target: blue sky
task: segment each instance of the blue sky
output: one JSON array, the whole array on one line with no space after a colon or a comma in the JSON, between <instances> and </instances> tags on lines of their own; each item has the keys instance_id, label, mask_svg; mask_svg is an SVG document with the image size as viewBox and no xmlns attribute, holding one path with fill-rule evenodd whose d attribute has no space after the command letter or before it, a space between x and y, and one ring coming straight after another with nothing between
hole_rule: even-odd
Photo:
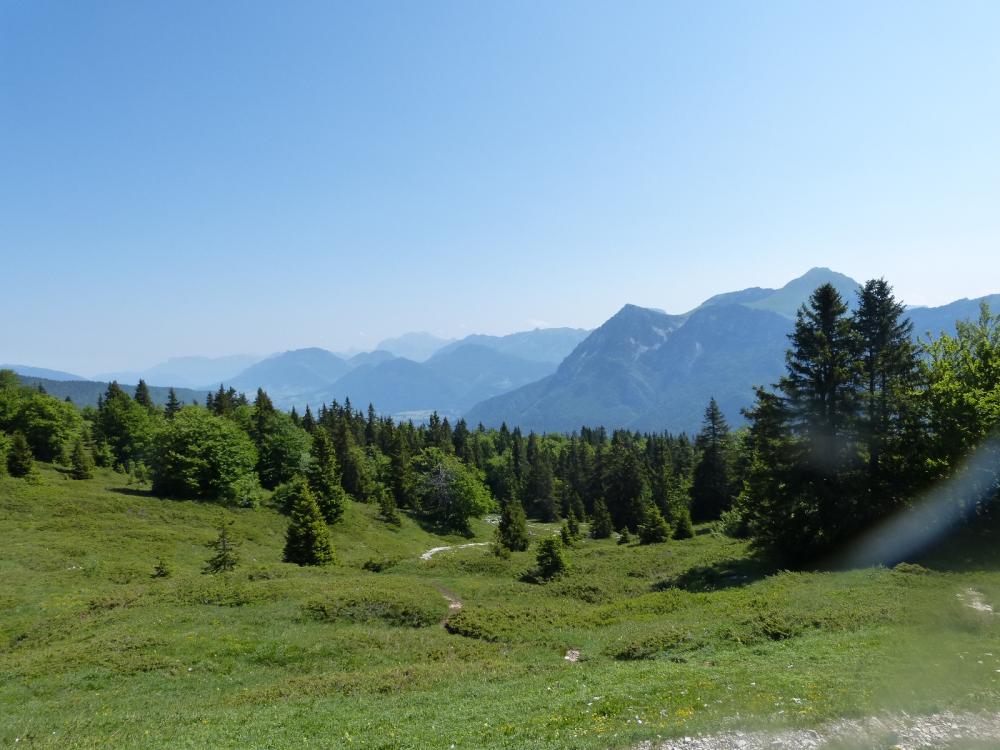
<instances>
[{"instance_id":1,"label":"blue sky","mask_svg":"<svg viewBox=\"0 0 1000 750\"><path fill-rule=\"evenodd\" d=\"M908 303L933 304L1000 291L1000 45L1000 3L502 2L77 2L10 0L0 5L0 319L0 359L82 372L143 367L173 355L274 351L304 346L369 347L383 337L414 329L456 337L471 332L504 333L542 325L596 326L627 302L681 312L719 291L781 284L818 264L861 278L885 275Z\"/></svg>"}]
</instances>

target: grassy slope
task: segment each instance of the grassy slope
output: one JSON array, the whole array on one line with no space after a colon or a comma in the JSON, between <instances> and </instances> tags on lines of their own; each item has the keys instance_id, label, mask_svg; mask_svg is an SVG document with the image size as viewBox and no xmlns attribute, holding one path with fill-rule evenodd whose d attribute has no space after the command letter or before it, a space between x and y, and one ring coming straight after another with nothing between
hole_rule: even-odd
<instances>
[{"instance_id":1,"label":"grassy slope","mask_svg":"<svg viewBox=\"0 0 1000 750\"><path fill-rule=\"evenodd\" d=\"M688 541L644 548L588 541L569 553L572 574L544 587L516 580L532 561L530 552L501 561L479 547L417 561L420 551L467 540L430 535L407 518L398 532L377 521L372 507L354 505L333 532L341 565L317 571L279 563L286 521L272 511L223 511L210 505L158 500L128 489L120 476L102 472L93 481L73 482L47 466L40 485L0 478L0 744L44 747L310 747L420 748L427 747L616 747L644 738L689 733L736 724L803 723L886 708L930 711L948 707L995 707L1000 665L1000 620L965 607L956 595L972 585L994 604L1000 604L1000 574L983 571L907 573L876 569L837 573L784 573L763 577L739 543L704 533ZM198 572L221 514L233 517L244 563L232 577L209 577ZM440 586L460 595L466 606L446 631L437 624L448 610ZM377 575L360 569L372 557L398 559L398 564ZM148 576L160 555L175 567L172 578L153 580ZM976 568L962 558L942 561L941 568ZM583 652L579 664L562 659L571 646ZM486 540L490 529L480 524L476 536Z\"/></svg>"}]
</instances>

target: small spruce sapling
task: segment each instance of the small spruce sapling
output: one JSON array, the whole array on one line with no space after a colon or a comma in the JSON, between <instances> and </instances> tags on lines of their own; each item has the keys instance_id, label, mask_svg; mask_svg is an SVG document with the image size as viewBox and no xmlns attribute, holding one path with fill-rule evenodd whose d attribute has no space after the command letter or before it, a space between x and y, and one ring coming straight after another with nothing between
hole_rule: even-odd
<instances>
[{"instance_id":1,"label":"small spruce sapling","mask_svg":"<svg viewBox=\"0 0 1000 750\"><path fill-rule=\"evenodd\" d=\"M214 574L230 572L235 569L238 563L238 547L230 533L229 528L233 523L230 521L221 520L219 527L218 537L207 545L214 553L206 562L202 572L206 574Z\"/></svg>"}]
</instances>

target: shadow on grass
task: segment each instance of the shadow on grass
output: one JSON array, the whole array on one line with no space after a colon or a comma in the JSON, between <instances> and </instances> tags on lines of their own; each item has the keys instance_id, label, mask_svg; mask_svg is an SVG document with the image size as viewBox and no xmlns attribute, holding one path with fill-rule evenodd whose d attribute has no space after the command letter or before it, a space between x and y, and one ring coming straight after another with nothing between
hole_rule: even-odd
<instances>
[{"instance_id":1,"label":"shadow on grass","mask_svg":"<svg viewBox=\"0 0 1000 750\"><path fill-rule=\"evenodd\" d=\"M109 490L116 493L134 497L152 498L156 498L157 496L153 494L151 490L132 487L115 487L113 488L109 488Z\"/></svg>"},{"instance_id":2,"label":"shadow on grass","mask_svg":"<svg viewBox=\"0 0 1000 750\"><path fill-rule=\"evenodd\" d=\"M439 536L460 536L469 539L473 538L475 535L471 529L455 529L441 524L431 519L416 513L409 513L410 516L422 530L428 533Z\"/></svg>"},{"instance_id":3,"label":"shadow on grass","mask_svg":"<svg viewBox=\"0 0 1000 750\"><path fill-rule=\"evenodd\" d=\"M722 560L710 565L692 567L677 576L663 579L653 584L653 590L658 591L674 588L692 592L708 592L731 588L742 587L758 581L775 572L777 567L763 558L757 557L747 557Z\"/></svg>"}]
</instances>

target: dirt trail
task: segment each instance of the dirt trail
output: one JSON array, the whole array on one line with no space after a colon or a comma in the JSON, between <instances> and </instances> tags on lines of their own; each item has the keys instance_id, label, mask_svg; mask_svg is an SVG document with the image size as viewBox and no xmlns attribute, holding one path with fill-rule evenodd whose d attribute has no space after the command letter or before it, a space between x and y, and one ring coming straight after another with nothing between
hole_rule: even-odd
<instances>
[{"instance_id":1,"label":"dirt trail","mask_svg":"<svg viewBox=\"0 0 1000 750\"><path fill-rule=\"evenodd\" d=\"M461 549L473 547L485 546L489 543L483 542L479 543L470 543L458 545L435 547L421 554L420 559L423 560L429 560L435 555L441 552L457 549Z\"/></svg>"},{"instance_id":2,"label":"dirt trail","mask_svg":"<svg viewBox=\"0 0 1000 750\"><path fill-rule=\"evenodd\" d=\"M657 742L646 742L637 746L635 750L780 750L820 750L824 748L892 748L900 750L923 750L929 748L967 747L969 742L984 743L983 747L1000 747L1000 714L946 712L927 716L913 716L905 714L830 722L813 730L789 730L773 732L744 732L736 731Z\"/></svg>"},{"instance_id":3,"label":"dirt trail","mask_svg":"<svg viewBox=\"0 0 1000 750\"><path fill-rule=\"evenodd\" d=\"M451 617L459 612L463 607L463 602L455 593L439 585L437 588L439 592L449 603L448 612L441 622L441 626L447 629L448 622Z\"/></svg>"}]
</instances>

